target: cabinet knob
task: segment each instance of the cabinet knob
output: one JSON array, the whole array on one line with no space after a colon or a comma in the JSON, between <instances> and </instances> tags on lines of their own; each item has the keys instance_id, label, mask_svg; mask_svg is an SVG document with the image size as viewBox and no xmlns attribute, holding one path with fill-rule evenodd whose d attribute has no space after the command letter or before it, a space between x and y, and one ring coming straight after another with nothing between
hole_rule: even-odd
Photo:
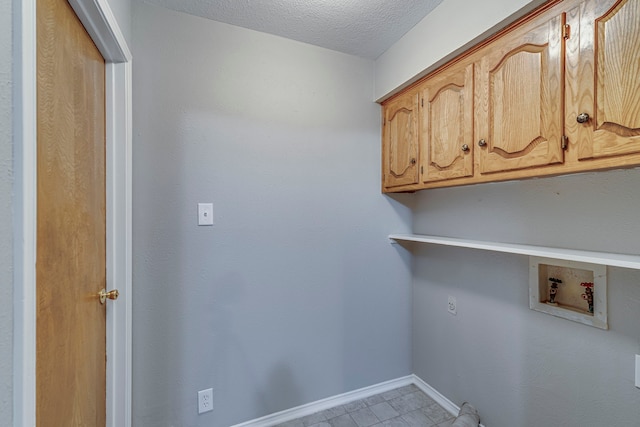
<instances>
[{"instance_id":1,"label":"cabinet knob","mask_svg":"<svg viewBox=\"0 0 640 427\"><path fill-rule=\"evenodd\" d=\"M467 144L463 144L461 147L462 151L465 152L469 151L469 146Z\"/></svg>"},{"instance_id":2,"label":"cabinet knob","mask_svg":"<svg viewBox=\"0 0 640 427\"><path fill-rule=\"evenodd\" d=\"M414 158L412 158L410 162L411 162L412 165L415 165L416 163L416 159Z\"/></svg>"},{"instance_id":3,"label":"cabinet knob","mask_svg":"<svg viewBox=\"0 0 640 427\"><path fill-rule=\"evenodd\" d=\"M589 119L590 118L589 114L585 113L582 113L578 115L576 119L578 123L586 123Z\"/></svg>"},{"instance_id":4,"label":"cabinet knob","mask_svg":"<svg viewBox=\"0 0 640 427\"><path fill-rule=\"evenodd\" d=\"M481 147L483 147L487 145L487 143L485 139L481 139L478 141L478 145Z\"/></svg>"}]
</instances>

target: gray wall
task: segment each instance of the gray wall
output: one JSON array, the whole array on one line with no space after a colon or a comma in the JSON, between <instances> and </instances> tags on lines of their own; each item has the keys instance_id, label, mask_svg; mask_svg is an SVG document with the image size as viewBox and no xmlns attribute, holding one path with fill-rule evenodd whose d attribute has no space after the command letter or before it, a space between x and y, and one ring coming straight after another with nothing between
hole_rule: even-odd
<instances>
[{"instance_id":1,"label":"gray wall","mask_svg":"<svg viewBox=\"0 0 640 427\"><path fill-rule=\"evenodd\" d=\"M12 273L13 256L12 213L11 207L12 195L12 88L11 80L12 72L12 1L0 1L0 425L7 426L12 425L12 333L13 327L12 286L13 282Z\"/></svg>"},{"instance_id":2,"label":"gray wall","mask_svg":"<svg viewBox=\"0 0 640 427\"><path fill-rule=\"evenodd\" d=\"M505 25L504 20L511 21L524 10L540 4L547 0L485 0L481 1L457 0L444 0L430 13L425 17L392 46L375 60L375 99L381 99L401 86L421 75L429 68L483 33L497 31L496 26L501 27Z\"/></svg>"},{"instance_id":3,"label":"gray wall","mask_svg":"<svg viewBox=\"0 0 640 427\"><path fill-rule=\"evenodd\" d=\"M130 49L132 44L131 35L131 6L132 0L108 0L109 5L115 17L119 27L123 34Z\"/></svg>"},{"instance_id":4,"label":"gray wall","mask_svg":"<svg viewBox=\"0 0 640 427\"><path fill-rule=\"evenodd\" d=\"M414 249L413 340L413 371L419 376L457 404L468 401L477 406L485 425L494 427L529 426L597 427L638 425L640 418L640 390L634 387L634 355L640 353L640 271L617 268L608 268L609 330L601 330L528 309L528 257L425 245ZM415 194L414 229L416 233L635 254L640 253L640 170L626 170L426 191ZM447 295L457 297L458 316L447 314Z\"/></svg>"},{"instance_id":5,"label":"gray wall","mask_svg":"<svg viewBox=\"0 0 640 427\"><path fill-rule=\"evenodd\" d=\"M374 62L136 2L133 15L134 93L134 252L133 408L135 426L226 426L411 373L410 264L408 254L388 243L388 232L410 230L410 208L380 194L380 110L372 101ZM214 413L197 416L196 391L210 387L214 389ZM196 226L197 202L214 203L215 227Z\"/></svg>"}]
</instances>

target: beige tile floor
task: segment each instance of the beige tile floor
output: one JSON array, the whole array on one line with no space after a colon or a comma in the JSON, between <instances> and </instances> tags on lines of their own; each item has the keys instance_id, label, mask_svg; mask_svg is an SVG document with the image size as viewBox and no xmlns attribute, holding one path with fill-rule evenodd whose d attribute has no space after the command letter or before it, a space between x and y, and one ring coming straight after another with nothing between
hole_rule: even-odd
<instances>
[{"instance_id":1,"label":"beige tile floor","mask_svg":"<svg viewBox=\"0 0 640 427\"><path fill-rule=\"evenodd\" d=\"M409 385L380 394L325 410L308 416L280 424L275 427L449 427L453 422L455 417L446 411L414 385Z\"/></svg>"}]
</instances>

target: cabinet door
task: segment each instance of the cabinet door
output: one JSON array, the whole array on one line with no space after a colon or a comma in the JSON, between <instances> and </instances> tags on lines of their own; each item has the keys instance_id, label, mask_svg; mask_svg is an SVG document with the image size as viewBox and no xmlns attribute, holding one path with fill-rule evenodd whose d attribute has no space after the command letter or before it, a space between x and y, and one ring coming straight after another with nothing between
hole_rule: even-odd
<instances>
[{"instance_id":1,"label":"cabinet door","mask_svg":"<svg viewBox=\"0 0 640 427\"><path fill-rule=\"evenodd\" d=\"M578 128L578 159L598 158L633 153L640 153L640 0L590 0L580 5L579 60L578 84L580 89L577 99L570 101L570 106L577 106L567 117ZM582 115L581 123L577 124L578 115Z\"/></svg>"},{"instance_id":2,"label":"cabinet door","mask_svg":"<svg viewBox=\"0 0 640 427\"><path fill-rule=\"evenodd\" d=\"M419 183L417 160L419 156L418 133L418 94L413 91L396 98L384 106L383 149L383 184L385 188L391 188Z\"/></svg>"},{"instance_id":3,"label":"cabinet door","mask_svg":"<svg viewBox=\"0 0 640 427\"><path fill-rule=\"evenodd\" d=\"M564 111L564 42L562 31L564 14L543 23L533 21L492 44L480 61L477 79L479 92L476 114L477 137L480 141L480 173L486 173L521 169L562 163L564 158L563 145Z\"/></svg>"},{"instance_id":4,"label":"cabinet door","mask_svg":"<svg viewBox=\"0 0 640 427\"><path fill-rule=\"evenodd\" d=\"M421 109L420 120L422 152L421 164L423 173L422 178L424 182L428 182L469 176L473 176L473 63L463 67L457 67L445 71L426 81L420 88Z\"/></svg>"}]
</instances>

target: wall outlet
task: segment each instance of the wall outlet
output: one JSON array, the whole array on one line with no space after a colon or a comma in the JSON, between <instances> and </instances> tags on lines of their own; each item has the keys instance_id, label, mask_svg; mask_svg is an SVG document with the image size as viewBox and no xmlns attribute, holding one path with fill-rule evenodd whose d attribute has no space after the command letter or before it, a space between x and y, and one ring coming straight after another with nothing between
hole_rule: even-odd
<instances>
[{"instance_id":1,"label":"wall outlet","mask_svg":"<svg viewBox=\"0 0 640 427\"><path fill-rule=\"evenodd\" d=\"M448 312L454 315L458 314L457 313L457 309L456 298L452 296L448 296L448 309L447 307Z\"/></svg>"},{"instance_id":2,"label":"wall outlet","mask_svg":"<svg viewBox=\"0 0 640 427\"><path fill-rule=\"evenodd\" d=\"M198 414L200 414L214 410L213 409L213 392L211 387L209 389L198 391Z\"/></svg>"}]
</instances>

